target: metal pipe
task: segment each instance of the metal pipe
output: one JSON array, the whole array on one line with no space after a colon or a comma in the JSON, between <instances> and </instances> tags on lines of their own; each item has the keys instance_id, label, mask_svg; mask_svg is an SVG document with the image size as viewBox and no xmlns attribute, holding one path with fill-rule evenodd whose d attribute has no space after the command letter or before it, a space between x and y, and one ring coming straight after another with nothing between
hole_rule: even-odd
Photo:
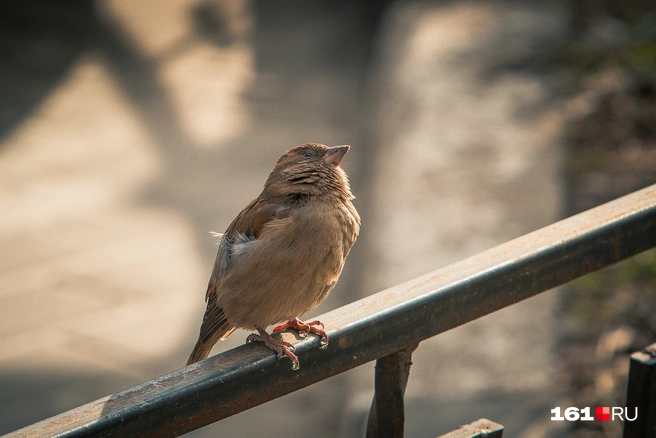
<instances>
[{"instance_id":1,"label":"metal pipe","mask_svg":"<svg viewBox=\"0 0 656 438\"><path fill-rule=\"evenodd\" d=\"M230 416L407 347L438 334L656 246L656 184L601 206L556 223L459 262L370 296L320 316L332 341L326 350L319 349L319 339L313 336L297 339L290 333L282 333L283 338L295 344L301 367L300 371L292 371L288 361L277 359L272 351L256 343L245 345L121 392L90 403L12 433L8 437L114 437L137 436L164 437L177 436Z\"/></svg>"},{"instance_id":2,"label":"metal pipe","mask_svg":"<svg viewBox=\"0 0 656 438\"><path fill-rule=\"evenodd\" d=\"M656 438L656 343L631 356L627 389L627 396L625 418L623 434L624 438Z\"/></svg>"}]
</instances>

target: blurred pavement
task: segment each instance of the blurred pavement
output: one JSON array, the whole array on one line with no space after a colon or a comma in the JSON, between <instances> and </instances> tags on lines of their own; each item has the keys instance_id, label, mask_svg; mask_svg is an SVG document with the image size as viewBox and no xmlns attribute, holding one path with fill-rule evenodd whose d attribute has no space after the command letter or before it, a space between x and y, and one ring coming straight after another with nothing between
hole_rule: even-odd
<instances>
[{"instance_id":1,"label":"blurred pavement","mask_svg":"<svg viewBox=\"0 0 656 438\"><path fill-rule=\"evenodd\" d=\"M109 0L82 12L84 42L76 53L61 49L71 45L20 39L4 71L26 64L52 76L43 80L45 92L21 107L24 117L0 119L0 326L0 433L4 433L181 367L196 338L204 306L205 287L216 252L209 230L222 231L237 212L258 193L276 158L290 146L309 141L354 146L344 162L363 218L363 230L340 284L313 316L503 242L558 219L560 200L558 143L562 125L558 101L552 97L552 78L530 72L521 62L562 37L567 19L559 8L532 2L474 1L398 2L388 11L374 40L362 11L349 2L290 1L273 7L269 2ZM511 436L547 436L542 421L556 403L552 398L553 293L522 304L422 344L415 355L408 393L408 436L434 436L483 416L517 426ZM372 364L189 434L193 436L327 437L355 435L371 399ZM243 343L247 333L238 332L215 349L215 353ZM26 90L28 78L15 73L11 79ZM38 67L66 60L63 68Z\"/></svg>"},{"instance_id":2,"label":"blurred pavement","mask_svg":"<svg viewBox=\"0 0 656 438\"><path fill-rule=\"evenodd\" d=\"M378 149L368 197L369 226L376 234L365 242L364 290L381 290L462 259L559 220L561 215L560 144L566 118L562 76L534 67L540 53L555 48L567 34L567 12L555 2L477 1L397 2L388 14L380 40L374 92L375 109L368 138ZM550 410L561 396L552 352L555 343L557 292L552 291L423 342L415 352L406 395L408 405L407 428L409 436L435 436L483 417L505 425L508 436L561 436L550 420ZM372 369L351 372L353 392L349 410L364 416L370 403Z\"/></svg>"}]
</instances>

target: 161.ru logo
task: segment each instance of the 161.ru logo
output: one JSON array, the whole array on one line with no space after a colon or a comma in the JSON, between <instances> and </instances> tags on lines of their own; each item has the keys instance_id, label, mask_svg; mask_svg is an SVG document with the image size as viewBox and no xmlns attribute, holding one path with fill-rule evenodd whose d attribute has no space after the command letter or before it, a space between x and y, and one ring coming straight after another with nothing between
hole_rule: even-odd
<instances>
[{"instance_id":1,"label":"161.ru logo","mask_svg":"<svg viewBox=\"0 0 656 438\"><path fill-rule=\"evenodd\" d=\"M617 419L623 421L635 421L638 416L638 409L636 406L633 417L630 417L629 407L603 407L597 406L595 410L595 415L591 416L591 408L587 407L580 409L576 407L569 407L564 410L564 417L561 413L561 408L557 407L550 410L552 414L551 419L553 421L580 421L608 421Z\"/></svg>"}]
</instances>

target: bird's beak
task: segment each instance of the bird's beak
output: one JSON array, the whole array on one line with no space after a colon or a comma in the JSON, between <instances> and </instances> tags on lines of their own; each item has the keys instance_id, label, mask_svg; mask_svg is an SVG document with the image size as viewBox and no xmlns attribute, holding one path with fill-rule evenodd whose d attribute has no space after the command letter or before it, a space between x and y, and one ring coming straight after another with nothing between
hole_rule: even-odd
<instances>
[{"instance_id":1,"label":"bird's beak","mask_svg":"<svg viewBox=\"0 0 656 438\"><path fill-rule=\"evenodd\" d=\"M345 154L349 151L350 147L349 145L340 145L338 146L334 146L330 148L325 152L324 159L329 163L335 166L339 166L339 165Z\"/></svg>"}]
</instances>

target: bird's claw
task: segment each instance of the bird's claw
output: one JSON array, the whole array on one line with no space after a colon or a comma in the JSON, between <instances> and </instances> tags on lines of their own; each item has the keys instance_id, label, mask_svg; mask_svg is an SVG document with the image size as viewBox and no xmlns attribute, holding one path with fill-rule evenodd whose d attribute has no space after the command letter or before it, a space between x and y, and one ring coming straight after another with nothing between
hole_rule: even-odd
<instances>
[{"instance_id":1,"label":"bird's claw","mask_svg":"<svg viewBox=\"0 0 656 438\"><path fill-rule=\"evenodd\" d=\"M295 352L295 347L293 344L283 341L272 340L276 342L274 343L265 339L261 336L253 333L247 337L247 343L256 342L262 342L270 348L278 352L279 357L282 357L282 350L286 349L291 352Z\"/></svg>"},{"instance_id":2,"label":"bird's claw","mask_svg":"<svg viewBox=\"0 0 656 438\"><path fill-rule=\"evenodd\" d=\"M289 358L292 360L292 370L295 371L299 370L300 368L300 364L297 357L296 358L295 354L293 359Z\"/></svg>"},{"instance_id":3,"label":"bird's claw","mask_svg":"<svg viewBox=\"0 0 656 438\"><path fill-rule=\"evenodd\" d=\"M275 326L272 332L275 333L287 329L293 329L298 331L299 337L304 338L310 333L319 335L321 339L321 344L320 348L323 349L327 348L328 342L328 336L324 330L325 328L324 324L318 320L307 322L300 321L297 317L285 323Z\"/></svg>"},{"instance_id":4,"label":"bird's claw","mask_svg":"<svg viewBox=\"0 0 656 438\"><path fill-rule=\"evenodd\" d=\"M286 355L292 362L292 370L298 370L300 366L297 356L294 354L295 348L291 343L275 339L263 329L260 327L256 327L258 334L252 333L247 337L246 342L250 343L255 341L264 343L269 348L276 352L279 359ZM301 322L298 318L294 318L286 323L275 326L272 332L275 333L290 328L298 331L299 337L304 338L310 333L319 335L321 339L320 349L325 349L328 344L328 337L324 330L324 324L317 320L309 322Z\"/></svg>"},{"instance_id":5,"label":"bird's claw","mask_svg":"<svg viewBox=\"0 0 656 438\"><path fill-rule=\"evenodd\" d=\"M296 355L294 354L295 346L290 343L272 338L266 331L258 329L259 334L251 333L246 340L247 343L256 342L263 342L267 347L276 352L279 360L286 355L292 362L292 370L297 370L300 368L300 364Z\"/></svg>"}]
</instances>

